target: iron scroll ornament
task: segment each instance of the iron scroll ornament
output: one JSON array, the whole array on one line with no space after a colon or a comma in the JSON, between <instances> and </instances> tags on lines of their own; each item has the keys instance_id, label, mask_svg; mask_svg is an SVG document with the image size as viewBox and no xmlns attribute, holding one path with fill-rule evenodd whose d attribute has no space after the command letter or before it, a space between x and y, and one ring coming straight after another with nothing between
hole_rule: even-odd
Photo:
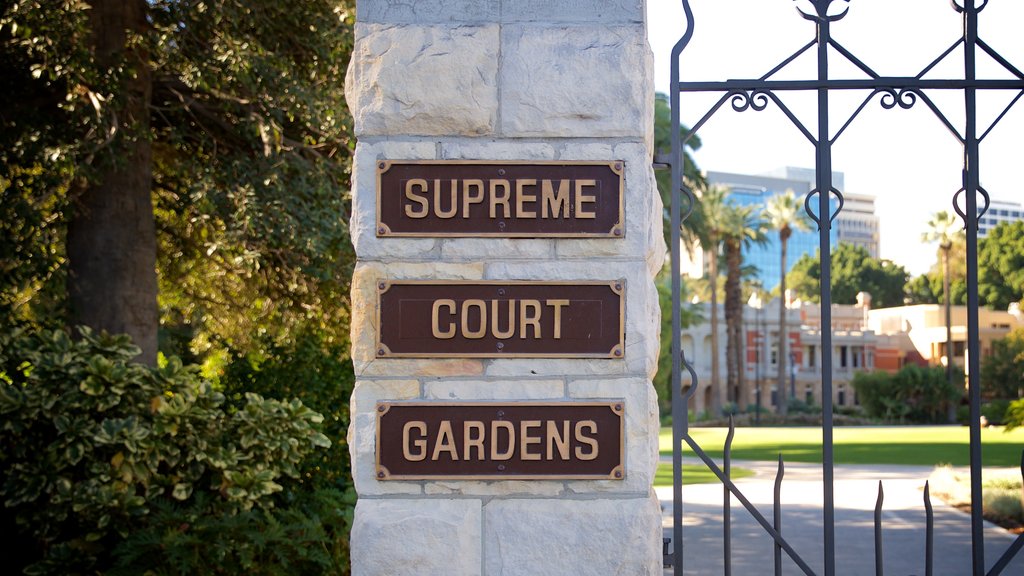
<instances>
[{"instance_id":1,"label":"iron scroll ornament","mask_svg":"<svg viewBox=\"0 0 1024 576\"><path fill-rule=\"evenodd\" d=\"M687 140L698 132L728 101L734 112L763 111L773 101L815 149L816 181L805 198L805 209L818 224L821 279L821 350L832 347L830 238L829 227L842 209L843 195L832 183L832 146L875 96L884 110L909 110L921 101L964 149L963 184L951 199L954 211L963 219L967 233L967 340L970 405L970 427L972 572L974 576L997 576L1024 547L1024 535L1019 536L986 573L981 511L980 359L977 273L978 223L990 204L989 193L980 185L979 144L1024 96L1024 74L978 36L978 17L990 0L950 0L953 9L963 20L963 35L914 76L882 77L831 36L831 27L848 15L852 0L798 0L797 10L803 19L814 23L816 37L757 79L689 82L680 81L680 55L692 39L695 20L689 0L681 0L685 21L682 35L671 51L671 116L673 125L680 125L680 94L684 92L718 92L722 96L695 124L686 138L673 130L671 164L673 182L682 183L681 151ZM781 573L781 551L785 551L805 575L815 573L783 539L780 523L770 524L688 434L687 403L698 385L695 372L682 353L680 312L680 226L693 210L696 195L684 184L673 188L670 210L672 249L672 369L673 459L674 470L672 552L665 556L677 575L683 574L681 462L683 446L689 447L721 480L728 494L740 501L774 541L776 553L776 574ZM832 360L826 353L821 361L823 424L822 460L824 576L835 576L835 538L832 429ZM867 97L834 134L830 133L828 113L829 93L836 90L868 90ZM976 112L978 90L1016 90L1017 95L986 129L979 130ZM816 92L818 103L818 121L815 135L786 106L777 94L786 91ZM958 129L930 99L927 90L962 90L966 111L963 129ZM818 63L816 78L805 80L777 80L772 77L810 49L817 49ZM964 78L935 80L924 76L961 46L964 54ZM866 75L861 79L831 79L828 75L828 55L831 48ZM978 79L975 58L980 50L1010 73L1012 79ZM929 494L926 486L924 505L927 513L925 575L932 574L933 524ZM876 575L882 574L880 513L876 512ZM681 386L683 368L691 373L691 386L685 391ZM725 573L730 574L729 545L725 545ZM829 207L832 194L839 199L839 207L833 213ZM817 194L818 211L812 211L812 195ZM781 458L776 486L780 484L783 470ZM1020 472L1024 475L1024 453ZM727 526L723 537L729 541ZM830 214L822 223L821 214ZM878 504L882 503L880 486Z\"/></svg>"}]
</instances>

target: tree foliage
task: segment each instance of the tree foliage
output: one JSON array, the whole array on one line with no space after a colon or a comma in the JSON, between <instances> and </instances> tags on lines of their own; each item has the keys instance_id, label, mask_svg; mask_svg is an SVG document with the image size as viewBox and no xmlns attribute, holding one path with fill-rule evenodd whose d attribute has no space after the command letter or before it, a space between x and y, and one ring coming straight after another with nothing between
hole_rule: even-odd
<instances>
[{"instance_id":1,"label":"tree foliage","mask_svg":"<svg viewBox=\"0 0 1024 576\"><path fill-rule=\"evenodd\" d=\"M83 191L98 182L132 140L151 143L151 177L158 246L161 319L199 353L215 345L246 348L253 337L267 332L282 338L313 322L334 341L345 342L347 280L353 259L347 236L349 160L353 143L342 87L352 40L352 2L321 0L293 5L268 1L240 2L157 1L142 3L147 24L129 35L123 59L110 64L99 57L92 39L98 32L87 5L63 0L9 2L0 14L0 70L9 82L0 98L0 187L4 195L2 267L19 272L3 276L0 305L22 319L45 317L65 299L40 297L60 290L68 265L64 231L79 215L74 208ZM144 118L124 116L125 80L146 71L149 102ZM132 222L110 222L109 227L136 225Z\"/></svg>"},{"instance_id":2,"label":"tree foliage","mask_svg":"<svg viewBox=\"0 0 1024 576\"><path fill-rule=\"evenodd\" d=\"M865 248L841 242L831 254L832 278L832 299L835 304L856 304L856 294L862 291L871 293L873 306L877 308L899 306L903 305L904 289L909 276L905 268L890 261L872 258ZM819 302L820 266L818 253L813 257L806 254L801 257L787 276L787 284L804 301Z\"/></svg>"},{"instance_id":3,"label":"tree foliage","mask_svg":"<svg viewBox=\"0 0 1024 576\"><path fill-rule=\"evenodd\" d=\"M979 243L978 260L978 278L979 298L982 303L993 309L1006 310L1011 302L1024 302L1024 221L1019 220L1014 222L1002 222L988 232L988 236Z\"/></svg>"},{"instance_id":4,"label":"tree foliage","mask_svg":"<svg viewBox=\"0 0 1024 576\"><path fill-rule=\"evenodd\" d=\"M981 363L981 379L982 393L988 398L1011 399L1020 398L1024 387L1024 328L1019 328L1009 333L1005 338L993 341L991 354L983 357Z\"/></svg>"},{"instance_id":5,"label":"tree foliage","mask_svg":"<svg viewBox=\"0 0 1024 576\"><path fill-rule=\"evenodd\" d=\"M64 331L35 333L16 330L0 333L0 471L0 495L20 526L40 547L40 556L33 566L36 573L81 573L105 570L112 561L111 552L133 532L149 527L149 515L160 505L182 504L196 516L225 517L274 505L273 495L282 491L289 478L299 478L301 464L316 450L329 447L331 441L318 430L323 417L296 400L282 402L247 393L236 409L229 410L224 396L176 361L156 369L131 362L139 350L124 336L97 335L85 328L76 342Z\"/></svg>"}]
</instances>

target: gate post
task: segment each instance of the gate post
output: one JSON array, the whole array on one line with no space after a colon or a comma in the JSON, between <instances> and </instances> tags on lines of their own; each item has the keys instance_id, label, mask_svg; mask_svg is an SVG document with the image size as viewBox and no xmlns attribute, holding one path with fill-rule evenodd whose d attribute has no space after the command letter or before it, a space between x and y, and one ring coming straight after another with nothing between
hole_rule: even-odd
<instances>
[{"instance_id":1,"label":"gate post","mask_svg":"<svg viewBox=\"0 0 1024 576\"><path fill-rule=\"evenodd\" d=\"M358 259L352 286L352 358L356 375L348 437L358 501L351 538L353 575L468 574L662 574L661 509L651 486L657 464L659 423L656 394L651 384L659 352L660 308L653 280L665 260L662 207L653 175L653 59L646 38L645 3L641 0L484 0L416 1L361 0L357 5L355 43L345 88L358 139L352 173L351 235ZM435 228L401 236L378 220L380 174L397 162L453 171L460 161L475 171L484 161L528 170L602 163L620 174L619 222L603 234L531 233L449 233L451 224L476 208L461 202L455 216L441 216ZM455 314L459 296L435 296L431 324L416 325L413 303L392 317L381 295L393 287L428 284L519 289L526 284L569 287L566 311L578 285L603 283L621 295L618 327L603 322L597 331L620 336L619 345L601 355L561 351L566 342L552 342L549 350L502 357L528 331L497 344L498 352L458 354L474 341L450 337L438 314ZM475 423L454 424L448 438L426 418L405 425L397 440L381 440L384 415L412 405L420 413L455 404L452 421L482 407L493 407L499 421L523 406L572 410L601 403L616 410L621 422L618 444L592 446L617 450L620 464L600 478L539 471L521 477L459 472L494 454L497 433L477 452L468 440ZM514 460L535 449L550 463L591 454L576 433L562 457L552 433L541 424L538 448L522 443L534 419L508 428L520 438ZM422 433L433 450L418 472L400 476L381 466L382 448L408 460L418 458L409 436ZM427 342L441 352L395 354L381 334L391 321L399 338L416 333L429 341L443 331L446 344ZM587 219L588 209L577 200L566 220ZM580 315L565 330L595 322L591 315ZM527 195L522 213L545 208ZM445 194L421 198L452 208ZM461 330L477 335L475 315ZM454 175L424 184L447 185ZM551 334L538 323L534 337Z\"/></svg>"}]
</instances>

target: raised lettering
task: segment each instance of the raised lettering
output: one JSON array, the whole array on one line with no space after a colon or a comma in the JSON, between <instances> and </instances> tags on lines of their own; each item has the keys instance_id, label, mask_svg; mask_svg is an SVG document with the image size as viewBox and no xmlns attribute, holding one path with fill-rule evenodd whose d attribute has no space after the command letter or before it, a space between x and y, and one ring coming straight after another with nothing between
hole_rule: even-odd
<instances>
[{"instance_id":1,"label":"raised lettering","mask_svg":"<svg viewBox=\"0 0 1024 576\"><path fill-rule=\"evenodd\" d=\"M542 200L541 209L542 218L568 218L569 202L569 180L563 179L558 181L558 188L556 193L551 180L543 180L541 196Z\"/></svg>"},{"instance_id":2,"label":"raised lettering","mask_svg":"<svg viewBox=\"0 0 1024 576\"><path fill-rule=\"evenodd\" d=\"M500 339L509 339L515 334L515 300L507 300L508 308L507 330L503 331L499 329L499 308L500 300L491 300L491 315L490 319L491 327L491 332L494 337Z\"/></svg>"},{"instance_id":3,"label":"raised lettering","mask_svg":"<svg viewBox=\"0 0 1024 576\"><path fill-rule=\"evenodd\" d=\"M581 219L592 219L596 218L596 214L593 210L589 211L584 210L583 204L592 204L596 203L596 198L593 194L589 195L583 193L584 186L595 187L598 183L593 179L582 179L576 181L575 190L575 217Z\"/></svg>"},{"instance_id":4,"label":"raised lettering","mask_svg":"<svg viewBox=\"0 0 1024 576\"><path fill-rule=\"evenodd\" d=\"M457 461L459 460L457 449L455 445L451 423L449 420L442 420L438 432L438 439L431 456L431 461L437 461L441 453L445 452L449 454L452 460Z\"/></svg>"},{"instance_id":5,"label":"raised lettering","mask_svg":"<svg viewBox=\"0 0 1024 576\"><path fill-rule=\"evenodd\" d=\"M540 324L541 308L540 300L520 300L520 318L519 335L520 339L526 339L527 327L532 326L534 330L533 338L541 338L541 328ZM531 308L534 314L527 313Z\"/></svg>"},{"instance_id":6,"label":"raised lettering","mask_svg":"<svg viewBox=\"0 0 1024 576\"><path fill-rule=\"evenodd\" d=\"M463 302L461 316L461 325L463 336L469 339L482 339L487 331L487 325L486 304L483 300L477 299L470 299ZM470 330L469 325L470 307L475 307L479 309L480 319L476 330Z\"/></svg>"},{"instance_id":7,"label":"raised lettering","mask_svg":"<svg viewBox=\"0 0 1024 576\"><path fill-rule=\"evenodd\" d=\"M562 307L569 305L569 299L547 299L545 304L554 308L554 328L553 339L561 339L561 329Z\"/></svg>"},{"instance_id":8,"label":"raised lettering","mask_svg":"<svg viewBox=\"0 0 1024 576\"><path fill-rule=\"evenodd\" d=\"M435 338L442 339L450 339L455 337L456 334L455 321L450 321L448 330L441 332L440 325L440 309L445 306L451 315L455 315L456 304L454 300L448 299L441 299L434 302L432 308L432 334Z\"/></svg>"},{"instance_id":9,"label":"raised lettering","mask_svg":"<svg viewBox=\"0 0 1024 576\"><path fill-rule=\"evenodd\" d=\"M516 180L516 218L536 218L536 211L526 211L523 205L527 202L536 202L537 196L532 194L526 194L526 186L536 186L537 182L535 179Z\"/></svg>"},{"instance_id":10,"label":"raised lettering","mask_svg":"<svg viewBox=\"0 0 1024 576\"><path fill-rule=\"evenodd\" d=\"M427 441L421 438L427 435L427 426L425 422L421 421L408 421L403 427L403 456L407 461L416 462L426 459L426 451ZM410 442L412 429L418 430L420 438ZM410 448L414 446L417 448L417 452L412 452Z\"/></svg>"},{"instance_id":11,"label":"raised lettering","mask_svg":"<svg viewBox=\"0 0 1024 576\"><path fill-rule=\"evenodd\" d=\"M562 430L560 435L557 425L555 421L548 421L546 429L547 444L546 449L546 460L553 460L553 448L557 448L561 460L569 460L570 455L569 446L569 421L565 419L562 423Z\"/></svg>"},{"instance_id":12,"label":"raised lettering","mask_svg":"<svg viewBox=\"0 0 1024 576\"><path fill-rule=\"evenodd\" d=\"M458 213L457 190L458 180L451 180L450 195L450 206L449 210L442 210L441 205L441 181L438 179L434 179L434 209L435 213L439 218L446 219L452 218Z\"/></svg>"},{"instance_id":13,"label":"raised lettering","mask_svg":"<svg viewBox=\"0 0 1024 576\"><path fill-rule=\"evenodd\" d=\"M476 179L470 179L463 182L463 188L462 217L467 219L470 218L470 204L482 204L484 197L484 184L482 180ZM475 189L477 193L471 196L470 190Z\"/></svg>"},{"instance_id":14,"label":"raised lettering","mask_svg":"<svg viewBox=\"0 0 1024 576\"><path fill-rule=\"evenodd\" d=\"M593 460L597 458L599 454L599 448L597 439L583 435L583 428L589 429L592 434L596 434L597 430L596 422L592 420L584 420L576 423L574 429L574 435L577 442L590 446L591 450L585 453L580 445L575 448L575 455L577 459L587 461Z\"/></svg>"},{"instance_id":15,"label":"raised lettering","mask_svg":"<svg viewBox=\"0 0 1024 576\"><path fill-rule=\"evenodd\" d=\"M503 208L503 216L500 218L509 218L511 213L509 201L510 197L510 185L508 180L500 179L491 180L489 188L490 196L489 214L490 218L494 218L498 217L496 207L500 204ZM499 196L498 191L499 187L503 193Z\"/></svg>"},{"instance_id":16,"label":"raised lettering","mask_svg":"<svg viewBox=\"0 0 1024 576\"><path fill-rule=\"evenodd\" d=\"M520 422L520 458L523 460L536 461L541 459L541 453L530 453L530 446L535 445L541 445L542 439L538 436L531 436L531 429L541 427L541 422L538 420L524 420Z\"/></svg>"},{"instance_id":17,"label":"raised lettering","mask_svg":"<svg viewBox=\"0 0 1024 576\"><path fill-rule=\"evenodd\" d=\"M471 452L471 448L476 448L477 456L477 460L484 460L485 456L484 446L485 426L483 422L477 421L466 421L464 424L463 439L464 444L463 449L463 460L468 461L472 459ZM475 435L471 432L475 431Z\"/></svg>"},{"instance_id":18,"label":"raised lettering","mask_svg":"<svg viewBox=\"0 0 1024 576\"><path fill-rule=\"evenodd\" d=\"M428 189L428 185L425 179L411 179L406 182L405 192L405 196L408 201L414 202L420 205L422 209L416 210L409 204L405 204L405 215L411 218L423 218L427 216L429 211L428 207L429 205L427 199L416 195L413 189L416 186L420 187L422 192L426 193Z\"/></svg>"},{"instance_id":19,"label":"raised lettering","mask_svg":"<svg viewBox=\"0 0 1024 576\"><path fill-rule=\"evenodd\" d=\"M513 424L507 421L496 421L491 422L491 460L510 460L515 450L515 428ZM498 428L507 430L508 440L506 446L507 449L503 452L499 451L498 444Z\"/></svg>"}]
</instances>

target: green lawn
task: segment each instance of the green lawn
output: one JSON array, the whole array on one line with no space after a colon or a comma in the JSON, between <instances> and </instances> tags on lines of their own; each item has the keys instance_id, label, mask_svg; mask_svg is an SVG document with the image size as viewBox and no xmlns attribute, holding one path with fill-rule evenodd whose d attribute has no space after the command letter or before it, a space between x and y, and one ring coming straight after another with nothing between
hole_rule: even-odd
<instances>
[{"instance_id":1,"label":"green lawn","mask_svg":"<svg viewBox=\"0 0 1024 576\"><path fill-rule=\"evenodd\" d=\"M696 465L684 464L683 469L682 481L683 485L708 483L716 483L720 482L717 476L712 473L709 468L701 464ZM656 475L654 481L654 486L672 486L673 482L671 464L660 463L656 471ZM744 478L753 475L752 471L747 469L732 467L730 477L734 479Z\"/></svg>"},{"instance_id":2,"label":"green lawn","mask_svg":"<svg viewBox=\"0 0 1024 576\"><path fill-rule=\"evenodd\" d=\"M969 428L961 426L895 426L891 427L835 427L833 443L836 464L895 464L926 465L951 464L957 466L969 465ZM737 460L777 460L779 452L790 462L821 462L821 429L812 427L737 428L732 447L732 457ZM982 429L983 464L987 466L1020 466L1024 441L1024 427L1005 434L1001 428ZM717 459L721 458L727 428L691 428L691 436L710 456ZM660 447L662 455L670 455L672 448L672 428L663 428L660 437ZM688 446L684 446L684 456L690 452Z\"/></svg>"}]
</instances>

